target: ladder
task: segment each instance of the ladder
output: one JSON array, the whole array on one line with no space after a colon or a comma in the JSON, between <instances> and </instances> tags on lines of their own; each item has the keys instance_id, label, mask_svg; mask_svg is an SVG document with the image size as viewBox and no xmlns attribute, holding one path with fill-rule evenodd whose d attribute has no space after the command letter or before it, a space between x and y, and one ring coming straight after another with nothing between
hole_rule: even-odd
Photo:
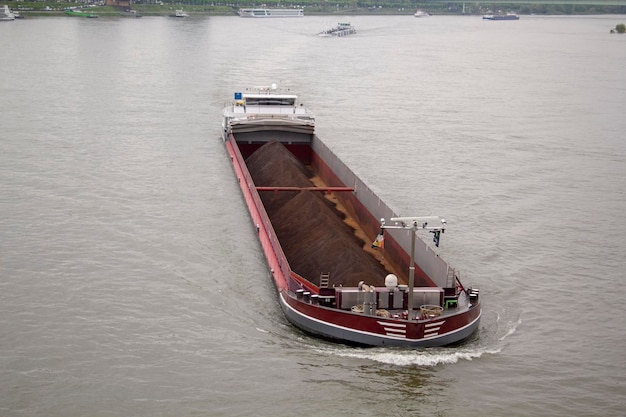
<instances>
[{"instance_id":1,"label":"ladder","mask_svg":"<svg viewBox=\"0 0 626 417\"><path fill-rule=\"evenodd\" d=\"M321 273L320 275L320 279L319 288L328 288L329 286L329 273Z\"/></svg>"}]
</instances>

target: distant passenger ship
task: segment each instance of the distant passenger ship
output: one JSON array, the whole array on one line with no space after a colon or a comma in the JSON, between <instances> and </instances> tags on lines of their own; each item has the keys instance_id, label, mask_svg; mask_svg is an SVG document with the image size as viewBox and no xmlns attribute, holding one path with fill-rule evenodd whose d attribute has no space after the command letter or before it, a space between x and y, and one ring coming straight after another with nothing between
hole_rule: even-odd
<instances>
[{"instance_id":1,"label":"distant passenger ship","mask_svg":"<svg viewBox=\"0 0 626 417\"><path fill-rule=\"evenodd\" d=\"M303 9L257 9L255 8L251 9L245 8L247 9L239 9L238 14L242 17L260 18L277 17L303 17L304 13Z\"/></svg>"},{"instance_id":2,"label":"distant passenger ship","mask_svg":"<svg viewBox=\"0 0 626 417\"><path fill-rule=\"evenodd\" d=\"M500 14L493 15L495 14L488 14L483 16L484 21L485 20L519 20L519 16L517 14L513 13L508 13L504 15Z\"/></svg>"}]
</instances>

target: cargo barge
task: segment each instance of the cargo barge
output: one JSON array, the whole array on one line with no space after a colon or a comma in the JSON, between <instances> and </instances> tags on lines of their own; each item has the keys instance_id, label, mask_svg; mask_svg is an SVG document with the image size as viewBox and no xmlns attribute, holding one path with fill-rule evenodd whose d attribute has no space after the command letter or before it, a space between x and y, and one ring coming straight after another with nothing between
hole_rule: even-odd
<instances>
[{"instance_id":1,"label":"cargo barge","mask_svg":"<svg viewBox=\"0 0 626 417\"><path fill-rule=\"evenodd\" d=\"M323 37L342 37L354 34L356 34L356 29L349 23L343 23L339 22L337 26L318 33L318 36Z\"/></svg>"},{"instance_id":2,"label":"cargo barge","mask_svg":"<svg viewBox=\"0 0 626 417\"><path fill-rule=\"evenodd\" d=\"M315 132L315 117L308 109L297 103L297 95L279 91L273 85L234 93L234 102L224 107L222 127L223 139L277 290L279 303L286 318L296 327L311 335L346 344L366 346L392 346L418 348L450 345L467 339L478 330L481 314L480 290L465 287L461 282L459 272L440 257L437 250L446 226L445 220L435 216L402 217L397 215L319 139Z\"/></svg>"}]
</instances>

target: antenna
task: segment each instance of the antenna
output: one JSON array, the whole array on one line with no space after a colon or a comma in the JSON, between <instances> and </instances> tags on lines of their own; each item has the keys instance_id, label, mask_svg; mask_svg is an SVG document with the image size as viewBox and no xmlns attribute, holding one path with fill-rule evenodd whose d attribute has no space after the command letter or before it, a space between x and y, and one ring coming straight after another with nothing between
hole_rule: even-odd
<instances>
[{"instance_id":1,"label":"antenna","mask_svg":"<svg viewBox=\"0 0 626 417\"><path fill-rule=\"evenodd\" d=\"M395 225L385 225L385 220L381 217L381 229L408 229L412 231L411 236L410 262L409 265L409 290L407 302L408 321L412 320L412 315L414 299L414 290L415 260L414 261L415 251L415 243L417 230L422 229L430 230L430 233L434 233L433 241L438 248L439 244L440 234L445 231L446 220L437 216L423 216L419 217L400 217L390 218L390 221L395 222Z\"/></svg>"}]
</instances>

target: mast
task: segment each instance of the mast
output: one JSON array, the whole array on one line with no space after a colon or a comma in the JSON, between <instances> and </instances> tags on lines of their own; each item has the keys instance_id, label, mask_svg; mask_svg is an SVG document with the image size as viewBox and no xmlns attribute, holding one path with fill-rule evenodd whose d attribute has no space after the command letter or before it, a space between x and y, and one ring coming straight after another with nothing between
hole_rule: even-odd
<instances>
[{"instance_id":1,"label":"mast","mask_svg":"<svg viewBox=\"0 0 626 417\"><path fill-rule=\"evenodd\" d=\"M436 235L434 240L438 247L440 233L445 231L446 220L437 216L425 216L421 217L398 217L390 218L390 221L395 222L395 225L386 225L384 217L381 220L381 229L403 229L410 230L411 234L410 262L409 265L409 291L407 301L407 319L410 321L414 320L412 312L413 311L414 297L415 261L414 259L416 232L422 229L428 230Z\"/></svg>"}]
</instances>

